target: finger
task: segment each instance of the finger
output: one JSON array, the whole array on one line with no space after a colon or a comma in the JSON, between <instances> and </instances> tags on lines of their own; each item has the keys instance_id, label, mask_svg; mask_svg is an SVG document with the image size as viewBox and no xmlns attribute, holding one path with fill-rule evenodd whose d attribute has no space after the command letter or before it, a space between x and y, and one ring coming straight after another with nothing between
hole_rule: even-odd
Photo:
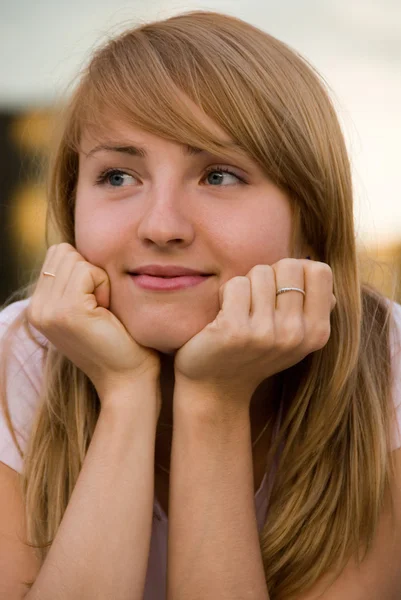
<instances>
[{"instance_id":1,"label":"finger","mask_svg":"<svg viewBox=\"0 0 401 600\"><path fill-rule=\"evenodd\" d=\"M57 253L57 245L53 245L48 248L42 267L35 291L38 290L39 293L42 293L46 289L48 294L52 288L55 278L49 275L45 275L44 273L50 273L54 274L56 251Z\"/></svg>"},{"instance_id":2,"label":"finger","mask_svg":"<svg viewBox=\"0 0 401 600\"><path fill-rule=\"evenodd\" d=\"M305 288L304 271L304 267L302 263L299 259L289 258L280 260L272 266L275 273L276 285L276 292L282 288L291 287L295 287L305 291L305 296L309 292ZM289 316L293 315L297 315L304 310L304 295L298 291L287 291L276 296L276 311ZM308 263L311 261L303 261Z\"/></svg>"},{"instance_id":3,"label":"finger","mask_svg":"<svg viewBox=\"0 0 401 600\"><path fill-rule=\"evenodd\" d=\"M331 269L326 263L314 261L305 267L305 283L307 292L306 294L304 306L305 317L311 322L322 322L329 319L333 304L333 297L335 301L333 293L333 278Z\"/></svg>"},{"instance_id":4,"label":"finger","mask_svg":"<svg viewBox=\"0 0 401 600\"><path fill-rule=\"evenodd\" d=\"M77 260L83 260L83 259L73 246L67 243L62 243L55 245L51 256L49 268L55 277L45 276L45 278L51 278L52 284L49 288L46 296L46 300L50 300L53 304L60 301L64 293L67 282Z\"/></svg>"},{"instance_id":5,"label":"finger","mask_svg":"<svg viewBox=\"0 0 401 600\"><path fill-rule=\"evenodd\" d=\"M251 282L251 309L250 314L256 325L260 324L261 320L273 322L275 309L275 304L276 284L274 271L270 265L257 265L251 269L247 275Z\"/></svg>"},{"instance_id":6,"label":"finger","mask_svg":"<svg viewBox=\"0 0 401 600\"><path fill-rule=\"evenodd\" d=\"M251 303L251 282L246 276L237 276L225 282L222 292L222 312L227 320L234 325L247 325L249 322L249 318Z\"/></svg>"},{"instance_id":7,"label":"finger","mask_svg":"<svg viewBox=\"0 0 401 600\"><path fill-rule=\"evenodd\" d=\"M29 316L30 320L35 327L40 328L44 315L45 317L50 303L58 302L53 297L55 284L58 283L57 276L58 265L63 255L66 251L66 247L73 248L67 244L55 244L48 249L46 255L33 295L30 305ZM46 275L43 273L50 273L55 276Z\"/></svg>"},{"instance_id":8,"label":"finger","mask_svg":"<svg viewBox=\"0 0 401 600\"><path fill-rule=\"evenodd\" d=\"M71 303L80 305L84 307L96 308L97 305L105 308L109 308L110 294L110 287L108 275L104 270L84 260L77 262L70 276L65 289L65 297L71 298Z\"/></svg>"},{"instance_id":9,"label":"finger","mask_svg":"<svg viewBox=\"0 0 401 600\"><path fill-rule=\"evenodd\" d=\"M58 253L58 263L54 270L56 276L53 280L52 290L50 290L49 299L54 303L60 301L64 294L70 277L75 267L76 263L80 260L85 260L76 252L63 249L65 251Z\"/></svg>"}]
</instances>

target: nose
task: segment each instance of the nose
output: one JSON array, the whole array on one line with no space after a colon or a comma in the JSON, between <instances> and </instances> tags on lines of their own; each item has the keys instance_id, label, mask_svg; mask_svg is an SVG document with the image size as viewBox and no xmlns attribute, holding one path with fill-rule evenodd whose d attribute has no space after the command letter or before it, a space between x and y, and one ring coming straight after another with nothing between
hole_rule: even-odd
<instances>
[{"instance_id":1,"label":"nose","mask_svg":"<svg viewBox=\"0 0 401 600\"><path fill-rule=\"evenodd\" d=\"M139 223L137 233L140 240L149 245L156 245L162 247L176 245L183 247L187 246L192 242L194 235L194 231L193 224L188 217L188 203L183 192L179 190L177 186L167 185L162 185L149 190L144 204L145 208Z\"/></svg>"}]
</instances>

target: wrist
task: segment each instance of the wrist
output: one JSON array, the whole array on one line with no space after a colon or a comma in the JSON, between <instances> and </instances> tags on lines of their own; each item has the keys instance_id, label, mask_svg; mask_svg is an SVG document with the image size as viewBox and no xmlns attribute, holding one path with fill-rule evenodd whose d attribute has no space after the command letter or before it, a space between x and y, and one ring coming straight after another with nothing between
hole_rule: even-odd
<instances>
[{"instance_id":1,"label":"wrist","mask_svg":"<svg viewBox=\"0 0 401 600\"><path fill-rule=\"evenodd\" d=\"M126 378L110 378L102 387L102 391L99 395L101 406L101 411L115 412L126 416L131 413L136 414L143 411L155 415L156 422L159 416L161 408L161 394L159 380L150 373L146 373L138 377Z\"/></svg>"},{"instance_id":2,"label":"wrist","mask_svg":"<svg viewBox=\"0 0 401 600\"><path fill-rule=\"evenodd\" d=\"M178 414L182 414L189 418L199 419L200 421L216 423L242 422L249 421L249 402L244 401L244 396L232 390L226 389L208 382L195 382L179 376L175 380L173 409L175 418Z\"/></svg>"},{"instance_id":3,"label":"wrist","mask_svg":"<svg viewBox=\"0 0 401 600\"><path fill-rule=\"evenodd\" d=\"M188 394L174 405L174 419L175 435L177 439L184 439L189 447L208 448L210 452L225 452L224 448L237 447L243 441L245 447L250 447L251 437L251 428L249 412L233 410L229 407L222 407L208 401L201 406L196 404L198 399L193 395Z\"/></svg>"}]
</instances>

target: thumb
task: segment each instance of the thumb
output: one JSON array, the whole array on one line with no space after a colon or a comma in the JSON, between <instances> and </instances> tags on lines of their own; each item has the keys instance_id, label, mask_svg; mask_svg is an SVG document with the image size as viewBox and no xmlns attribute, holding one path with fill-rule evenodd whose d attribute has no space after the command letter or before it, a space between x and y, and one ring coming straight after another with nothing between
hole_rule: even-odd
<instances>
[{"instance_id":1,"label":"thumb","mask_svg":"<svg viewBox=\"0 0 401 600\"><path fill-rule=\"evenodd\" d=\"M110 283L109 278L106 272L102 269L98 267L93 266L91 270L91 275L93 283L93 289L90 293L94 293L98 306L105 308L108 308L110 303Z\"/></svg>"}]
</instances>

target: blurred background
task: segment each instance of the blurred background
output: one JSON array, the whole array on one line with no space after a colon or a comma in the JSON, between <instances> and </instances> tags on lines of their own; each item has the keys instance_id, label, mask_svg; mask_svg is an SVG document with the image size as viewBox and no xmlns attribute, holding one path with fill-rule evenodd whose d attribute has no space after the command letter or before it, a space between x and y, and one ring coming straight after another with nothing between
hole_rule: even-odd
<instances>
[{"instance_id":1,"label":"blurred background","mask_svg":"<svg viewBox=\"0 0 401 600\"><path fill-rule=\"evenodd\" d=\"M165 17L187 10L203 9L220 11L240 17L279 38L303 54L321 73L329 87L342 124L352 162L355 194L355 222L358 250L364 279L401 301L401 187L399 181L401 158L401 0L281 0L215 0L210 2L169 0L79 0L43 0L37 3L30 0L0 1L0 305L16 289L27 282L33 271L41 265L46 251L44 238L46 201L44 180L50 137L56 112L72 89L66 89L95 47L128 25Z\"/></svg>"}]
</instances>

